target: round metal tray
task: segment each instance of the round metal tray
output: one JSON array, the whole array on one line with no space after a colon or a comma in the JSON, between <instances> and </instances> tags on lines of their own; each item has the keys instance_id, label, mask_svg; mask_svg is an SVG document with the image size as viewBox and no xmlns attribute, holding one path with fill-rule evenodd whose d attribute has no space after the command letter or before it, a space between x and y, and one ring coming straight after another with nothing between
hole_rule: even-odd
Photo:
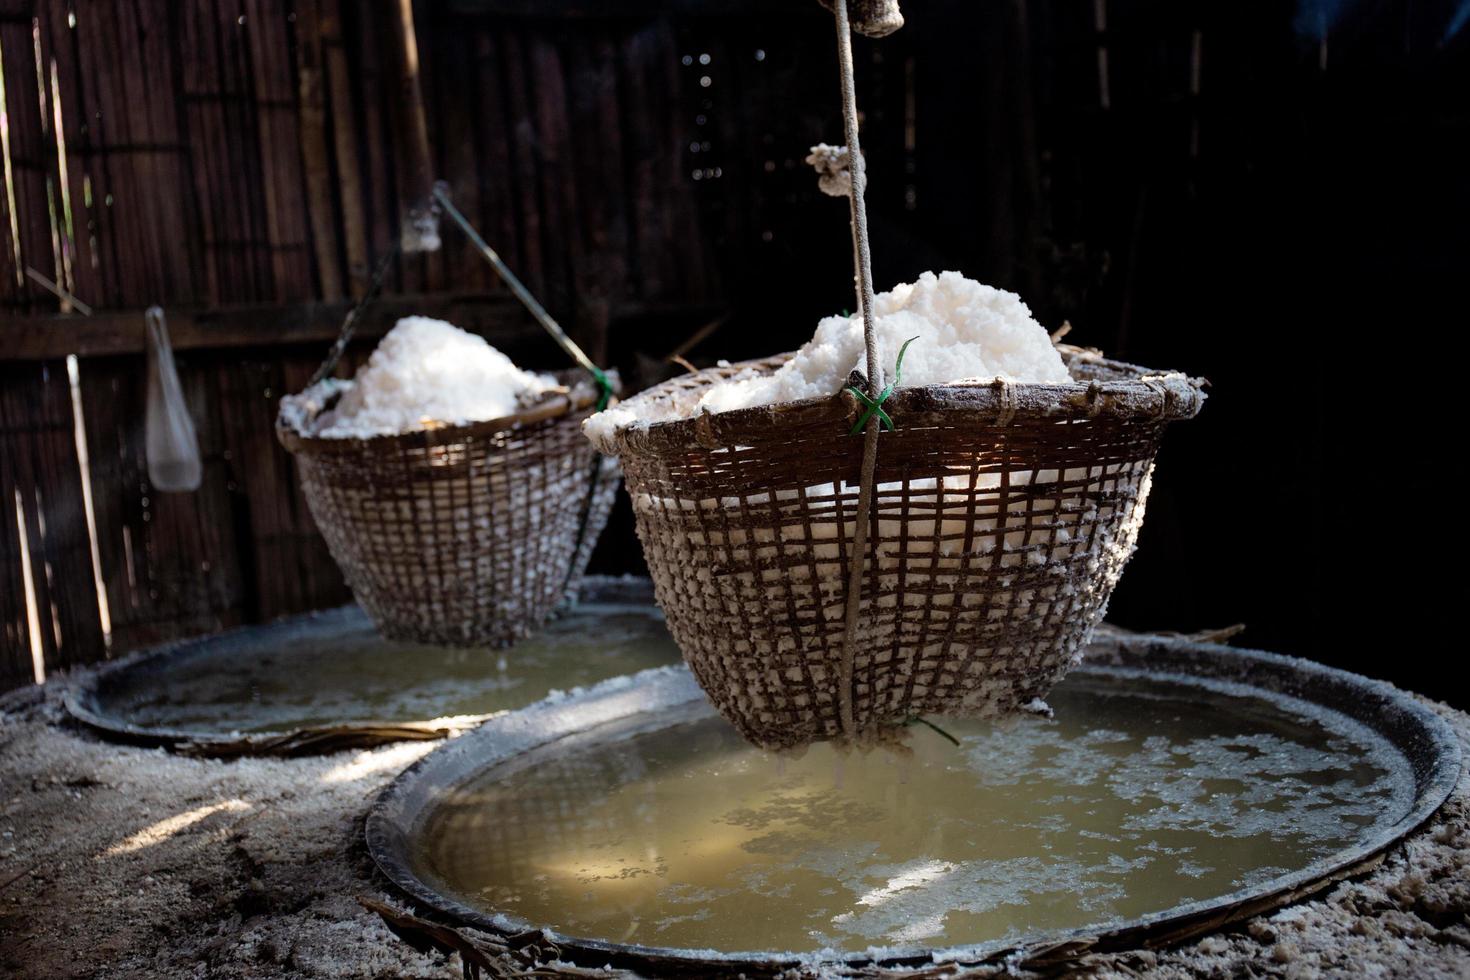
<instances>
[{"instance_id":1,"label":"round metal tray","mask_svg":"<svg viewBox=\"0 0 1470 980\"><path fill-rule=\"evenodd\" d=\"M308 754L408 740L436 739L471 728L495 714L523 707L556 689L591 685L606 678L679 661L678 649L662 626L648 579L588 579L579 604L545 626L536 636L505 650L459 650L390 641L379 637L365 613L354 605L172 643L135 654L78 677L66 691L64 702L73 718L112 739L209 756Z\"/></svg>"},{"instance_id":2,"label":"round metal tray","mask_svg":"<svg viewBox=\"0 0 1470 980\"><path fill-rule=\"evenodd\" d=\"M999 962L1036 966L1063 964L1085 953L1168 944L1292 902L1372 865L1383 851L1421 825L1448 796L1460 773L1460 743L1441 717L1389 685L1300 659L1185 640L1104 632L1094 644L1081 674L1131 675L1203 688L1226 686L1300 716L1325 710L1361 725L1399 757L1413 784L1408 809L1391 823L1377 823L1353 843L1305 867L1226 894L1125 921L956 947L844 954L836 958L844 968L911 967L947 961L969 964ZM382 792L367 818L365 832L368 846L381 872L413 899L458 923L508 936L543 930L565 959L587 966L615 965L654 975L774 974L795 966L813 967L812 956L778 951L724 953L623 944L598 937L564 937L543 924L469 907L438 888L418 869L415 847L440 800L471 780L536 764L532 752L555 743L557 755L599 744L633 728L647 732L714 714L686 669L677 667L605 683L579 697L538 704L497 718L439 749L404 772Z\"/></svg>"}]
</instances>

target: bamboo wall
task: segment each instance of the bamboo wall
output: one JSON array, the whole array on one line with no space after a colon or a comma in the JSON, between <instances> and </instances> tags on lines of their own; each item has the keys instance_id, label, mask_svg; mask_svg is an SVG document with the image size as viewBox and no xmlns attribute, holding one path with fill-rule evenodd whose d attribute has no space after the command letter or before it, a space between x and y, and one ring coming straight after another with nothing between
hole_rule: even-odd
<instances>
[{"instance_id":1,"label":"bamboo wall","mask_svg":"<svg viewBox=\"0 0 1470 980\"><path fill-rule=\"evenodd\" d=\"M311 523L290 462L273 438L274 399L304 383L418 191L406 187L393 3L267 0L4 0L0 9L6 127L0 330L0 688L50 671L162 640L343 602L349 595ZM657 3L631 17L588 16L571 4L552 20L507 15L501 6L424 2L415 11L433 164L461 207L579 341L600 358L621 324L677 339L722 309L722 284L743 261L728 235L759 244L760 203L728 205L718 164L696 167L712 146L686 143L686 129L734 133L757 111L774 115L797 62L788 42L786 66L760 75L749 33L778 34L749 18L725 37L728 18L680 27ZM396 261L385 290L401 299L375 311L369 339L406 311L440 312L534 362L560 363L457 233L446 228L443 252ZM142 425L146 387L141 309L155 302L166 308L206 465L203 488L191 495L155 494L147 482ZM78 465L77 422L89 452L100 605ZM750 101L712 103L701 76L742 85ZM779 193L794 182L789 154L760 182ZM825 21L815 9L797 20L821 37ZM694 33L713 68L682 51ZM87 317L40 281L44 278L88 307ZM77 357L74 404L66 357Z\"/></svg>"}]
</instances>

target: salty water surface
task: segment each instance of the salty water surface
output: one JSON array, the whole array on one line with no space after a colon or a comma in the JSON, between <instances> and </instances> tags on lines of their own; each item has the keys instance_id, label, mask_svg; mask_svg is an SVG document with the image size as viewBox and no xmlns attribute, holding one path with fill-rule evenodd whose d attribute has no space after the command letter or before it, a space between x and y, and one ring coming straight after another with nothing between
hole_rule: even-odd
<instances>
[{"instance_id":1,"label":"salty water surface","mask_svg":"<svg viewBox=\"0 0 1470 980\"><path fill-rule=\"evenodd\" d=\"M608 678L677 662L681 656L655 606L586 603L545 625L536 635L508 649L456 649L384 640L359 609L331 611L286 632L269 626L256 635L271 638L269 644L227 638L172 660L164 673L140 675L105 692L104 712L140 726L204 733L268 733L357 721L421 721L450 716L487 714L524 707L553 691L591 685Z\"/></svg>"},{"instance_id":2,"label":"salty water surface","mask_svg":"<svg viewBox=\"0 0 1470 980\"><path fill-rule=\"evenodd\" d=\"M1400 756L1370 732L1333 713L1297 714L1260 698L1100 671L1077 672L1052 695L1055 720L1027 719L1006 730L983 723L941 722L962 744L957 748L927 728L912 730L913 756L844 754L820 744L800 758L781 758L749 748L724 721L712 716L574 749L557 745L456 789L431 817L419 857L421 873L464 903L488 912L506 912L570 936L654 946L741 951L809 951L969 944L1127 919L1220 895L1304 867L1407 812L1413 786L1392 771Z\"/></svg>"}]
</instances>

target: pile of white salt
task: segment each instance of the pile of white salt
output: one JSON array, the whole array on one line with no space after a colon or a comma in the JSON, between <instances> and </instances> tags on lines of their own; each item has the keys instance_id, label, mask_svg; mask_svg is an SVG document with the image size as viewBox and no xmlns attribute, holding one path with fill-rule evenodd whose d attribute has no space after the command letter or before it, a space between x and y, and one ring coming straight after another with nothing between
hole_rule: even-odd
<instances>
[{"instance_id":1,"label":"pile of white salt","mask_svg":"<svg viewBox=\"0 0 1470 980\"><path fill-rule=\"evenodd\" d=\"M515 413L559 384L553 376L524 371L488 342L445 321L413 315L400 320L381 341L367 363L350 382L333 382L335 389L344 391L335 408L320 416L313 435L329 438L360 438L405 432L437 425L491 420Z\"/></svg>"},{"instance_id":2,"label":"pile of white salt","mask_svg":"<svg viewBox=\"0 0 1470 980\"><path fill-rule=\"evenodd\" d=\"M879 357L890 382L899 350L908 339L917 338L904 355L902 386L918 386L967 381L986 383L1001 377L1016 382L1068 383L1071 379L1049 336L1017 294L972 281L958 272L925 273L916 281L875 295L874 310ZM789 361L773 373L746 372L708 387L698 400L660 402L635 409L618 407L594 416L584 424L587 435L604 448L617 428L712 413L834 395L846 385L852 371L867 369L861 315L824 317L813 336Z\"/></svg>"}]
</instances>

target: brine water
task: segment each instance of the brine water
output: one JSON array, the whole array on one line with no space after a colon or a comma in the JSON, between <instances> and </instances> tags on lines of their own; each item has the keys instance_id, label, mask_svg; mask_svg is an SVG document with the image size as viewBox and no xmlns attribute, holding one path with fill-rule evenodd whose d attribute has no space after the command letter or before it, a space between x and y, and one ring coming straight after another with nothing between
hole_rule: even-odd
<instances>
[{"instance_id":1,"label":"brine water","mask_svg":"<svg viewBox=\"0 0 1470 980\"><path fill-rule=\"evenodd\" d=\"M799 757L779 757L751 748L723 721L701 709L694 720L554 745L459 786L429 816L419 854L420 873L462 902L578 938L727 952L839 950L965 945L1125 920L1226 894L1305 867L1407 813L1413 789L1399 755L1371 732L1342 716L1294 702L1276 703L1232 689L1095 670L1076 673L1053 694L1054 719L1030 718L1008 727L936 719L960 744L918 725L910 731L911 754L846 752L818 744Z\"/></svg>"},{"instance_id":2,"label":"brine water","mask_svg":"<svg viewBox=\"0 0 1470 980\"><path fill-rule=\"evenodd\" d=\"M334 611L307 619L284 634L270 627L257 635L271 640L253 641L250 633L230 634L171 660L166 671L136 675L104 692L106 712L139 726L209 733L233 732L268 733L360 721L401 722L490 714L523 707L554 691L585 687L612 677L677 662L681 654L654 606L610 604L586 604L545 624L536 634L507 649L459 649L385 640L358 609Z\"/></svg>"}]
</instances>

